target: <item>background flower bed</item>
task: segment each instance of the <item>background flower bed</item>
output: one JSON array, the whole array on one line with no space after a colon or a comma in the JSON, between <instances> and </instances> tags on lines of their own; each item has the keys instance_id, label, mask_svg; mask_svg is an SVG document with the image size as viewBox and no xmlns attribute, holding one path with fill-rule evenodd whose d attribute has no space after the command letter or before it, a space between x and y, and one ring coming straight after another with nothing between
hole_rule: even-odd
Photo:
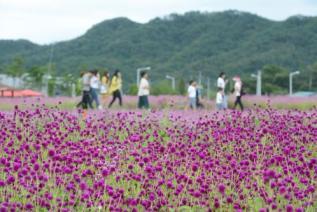
<instances>
[{"instance_id":1,"label":"background flower bed","mask_svg":"<svg viewBox=\"0 0 317 212\"><path fill-rule=\"evenodd\" d=\"M268 109L258 109L242 113L235 111L222 112L184 111L170 110L146 112L138 111L90 111L86 120L82 118L79 111L66 111L55 108L36 107L29 109L16 109L11 112L0 112L0 201L1 209L70 211L75 210L83 211L89 209L96 210L137 211L178 210L182 209L232 211L266 211L271 210L296 211L313 210L317 207L316 194L317 172L317 110L311 110L306 112Z\"/></svg>"},{"instance_id":2,"label":"background flower bed","mask_svg":"<svg viewBox=\"0 0 317 212\"><path fill-rule=\"evenodd\" d=\"M264 97L250 96L243 96L243 102L246 108L253 109L258 108L256 107L266 108L270 106L276 109L292 109L309 110L317 107L317 97L300 97L278 96ZM59 108L71 110L75 109L76 105L80 100L80 97L73 98L67 97L45 97L39 98L0 98L0 111L5 111L12 110L16 104L23 108L29 108L33 105L38 105L40 106L44 104L48 106L54 106L59 104ZM150 104L151 108L156 109L166 109L183 110L186 106L188 101L186 97L182 96L170 96L149 96ZM134 96L124 96L123 99L124 104L122 109L136 109L138 97ZM206 110L215 110L215 104L214 100L209 100L203 99L202 101L204 105ZM234 96L230 96L229 101L229 106L232 108L234 100L235 100ZM115 103L114 108L118 109L117 103L116 105ZM111 97L107 100L110 101Z\"/></svg>"}]
</instances>

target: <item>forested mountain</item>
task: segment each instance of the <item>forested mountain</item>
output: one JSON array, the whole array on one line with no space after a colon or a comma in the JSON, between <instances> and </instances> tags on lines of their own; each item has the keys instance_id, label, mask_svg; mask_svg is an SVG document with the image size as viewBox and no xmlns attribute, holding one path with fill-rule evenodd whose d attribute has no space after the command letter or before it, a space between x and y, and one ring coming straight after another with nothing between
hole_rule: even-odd
<instances>
[{"instance_id":1,"label":"forested mountain","mask_svg":"<svg viewBox=\"0 0 317 212\"><path fill-rule=\"evenodd\" d=\"M95 68L120 69L125 76L125 81L135 82L135 70L139 67L152 66L151 76L155 80L163 79L167 73L186 79L193 78L197 75L198 71L202 72L202 76L213 78L222 70L230 74L239 73L248 75L267 64L273 64L284 67L291 71L315 63L317 59L317 17L309 17L295 16L281 22L273 21L252 14L236 11L225 11L227 12L210 13L190 12L183 15L173 14L163 18L156 18L145 24L136 23L126 18L118 18L102 22L94 26L83 35L75 39L54 44L53 61L57 76L66 73L78 74L81 69ZM18 55L24 58L27 67L47 65L51 50L51 45L37 45L24 40L14 41L2 40L0 46L0 69L4 70L5 65Z\"/></svg>"}]
</instances>

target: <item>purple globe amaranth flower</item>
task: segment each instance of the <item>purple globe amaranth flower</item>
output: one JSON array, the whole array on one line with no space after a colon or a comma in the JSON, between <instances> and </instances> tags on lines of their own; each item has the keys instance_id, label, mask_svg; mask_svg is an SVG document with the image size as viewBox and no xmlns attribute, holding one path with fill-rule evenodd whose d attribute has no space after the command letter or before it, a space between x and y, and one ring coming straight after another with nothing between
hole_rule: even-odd
<instances>
[{"instance_id":1,"label":"purple globe amaranth flower","mask_svg":"<svg viewBox=\"0 0 317 212\"><path fill-rule=\"evenodd\" d=\"M220 206L220 205L219 201L214 201L214 206L217 210Z\"/></svg>"},{"instance_id":2,"label":"purple globe amaranth flower","mask_svg":"<svg viewBox=\"0 0 317 212\"><path fill-rule=\"evenodd\" d=\"M290 205L286 205L286 212L293 212L294 211L293 206L289 204Z\"/></svg>"},{"instance_id":3,"label":"purple globe amaranth flower","mask_svg":"<svg viewBox=\"0 0 317 212\"><path fill-rule=\"evenodd\" d=\"M11 184L15 182L15 177L11 175L7 177L7 184Z\"/></svg>"},{"instance_id":4,"label":"purple globe amaranth flower","mask_svg":"<svg viewBox=\"0 0 317 212\"><path fill-rule=\"evenodd\" d=\"M81 196L81 199L84 200L88 200L90 196L90 192L86 191L84 191Z\"/></svg>"},{"instance_id":5,"label":"purple globe amaranth flower","mask_svg":"<svg viewBox=\"0 0 317 212\"><path fill-rule=\"evenodd\" d=\"M273 209L271 210L276 210L277 208L277 204L276 203L272 203L271 208Z\"/></svg>"},{"instance_id":6,"label":"purple globe amaranth flower","mask_svg":"<svg viewBox=\"0 0 317 212\"><path fill-rule=\"evenodd\" d=\"M218 186L218 189L220 193L224 193L226 188L224 184L220 183Z\"/></svg>"},{"instance_id":7,"label":"purple globe amaranth flower","mask_svg":"<svg viewBox=\"0 0 317 212\"><path fill-rule=\"evenodd\" d=\"M149 196L149 200L152 201L154 201L156 197L155 193L154 192L150 192Z\"/></svg>"},{"instance_id":8,"label":"purple globe amaranth flower","mask_svg":"<svg viewBox=\"0 0 317 212\"><path fill-rule=\"evenodd\" d=\"M130 197L127 201L129 206L133 206L131 207L136 206L137 206L138 202L137 199L131 198Z\"/></svg>"},{"instance_id":9,"label":"purple globe amaranth flower","mask_svg":"<svg viewBox=\"0 0 317 212\"><path fill-rule=\"evenodd\" d=\"M304 209L302 208L296 208L295 212L304 212Z\"/></svg>"},{"instance_id":10,"label":"purple globe amaranth flower","mask_svg":"<svg viewBox=\"0 0 317 212\"><path fill-rule=\"evenodd\" d=\"M49 149L48 152L48 156L50 157L54 157L56 153L55 152L53 149Z\"/></svg>"},{"instance_id":11,"label":"purple globe amaranth flower","mask_svg":"<svg viewBox=\"0 0 317 212\"><path fill-rule=\"evenodd\" d=\"M241 209L241 207L239 203L234 203L233 207L236 211L237 210Z\"/></svg>"},{"instance_id":12,"label":"purple globe amaranth flower","mask_svg":"<svg viewBox=\"0 0 317 212\"><path fill-rule=\"evenodd\" d=\"M285 186L281 186L279 189L279 194L281 194L281 195L285 193L286 191L286 187Z\"/></svg>"},{"instance_id":13,"label":"purple globe amaranth flower","mask_svg":"<svg viewBox=\"0 0 317 212\"><path fill-rule=\"evenodd\" d=\"M233 203L233 199L231 197L227 197L226 200L227 203L229 204Z\"/></svg>"},{"instance_id":14,"label":"purple globe amaranth flower","mask_svg":"<svg viewBox=\"0 0 317 212\"><path fill-rule=\"evenodd\" d=\"M197 164L193 164L192 167L192 169L194 172L198 171L198 165Z\"/></svg>"},{"instance_id":15,"label":"purple globe amaranth flower","mask_svg":"<svg viewBox=\"0 0 317 212\"><path fill-rule=\"evenodd\" d=\"M31 203L26 203L25 208L27 210L33 210L33 204Z\"/></svg>"},{"instance_id":16,"label":"purple globe amaranth flower","mask_svg":"<svg viewBox=\"0 0 317 212\"><path fill-rule=\"evenodd\" d=\"M315 186L311 185L309 187L308 185L307 192L312 193L314 193L316 189Z\"/></svg>"},{"instance_id":17,"label":"purple globe amaranth flower","mask_svg":"<svg viewBox=\"0 0 317 212\"><path fill-rule=\"evenodd\" d=\"M14 163L13 167L14 171L18 171L21 167L21 164L19 163Z\"/></svg>"},{"instance_id":18,"label":"purple globe amaranth flower","mask_svg":"<svg viewBox=\"0 0 317 212\"><path fill-rule=\"evenodd\" d=\"M37 163L35 163L33 167L34 171L38 171L40 169L40 165Z\"/></svg>"},{"instance_id":19,"label":"purple globe amaranth flower","mask_svg":"<svg viewBox=\"0 0 317 212\"><path fill-rule=\"evenodd\" d=\"M110 173L110 170L108 169L103 169L102 171L102 175L103 177L107 177Z\"/></svg>"},{"instance_id":20,"label":"purple globe amaranth flower","mask_svg":"<svg viewBox=\"0 0 317 212\"><path fill-rule=\"evenodd\" d=\"M86 183L87 182L82 181L79 186L82 191L86 190L88 187Z\"/></svg>"}]
</instances>

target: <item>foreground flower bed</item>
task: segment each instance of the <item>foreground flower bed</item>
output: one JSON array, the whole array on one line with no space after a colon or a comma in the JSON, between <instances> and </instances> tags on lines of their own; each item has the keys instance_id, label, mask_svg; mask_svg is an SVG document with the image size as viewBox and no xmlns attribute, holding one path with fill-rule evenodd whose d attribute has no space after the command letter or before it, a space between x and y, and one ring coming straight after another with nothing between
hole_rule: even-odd
<instances>
[{"instance_id":1,"label":"foreground flower bed","mask_svg":"<svg viewBox=\"0 0 317 212\"><path fill-rule=\"evenodd\" d=\"M317 110L305 112L293 111L259 110L247 111L242 114L234 111L225 113L178 111L143 112L135 111L110 112L106 111L90 112L87 119L83 120L77 111L67 112L56 109L36 108L25 110L16 109L12 112L0 113L0 211L16 210L85 211L89 208L93 211L97 210L108 211L162 211L183 209L221 211L270 211L274 210L291 211L314 210L317 206L316 186L317 180Z\"/></svg>"}]
</instances>

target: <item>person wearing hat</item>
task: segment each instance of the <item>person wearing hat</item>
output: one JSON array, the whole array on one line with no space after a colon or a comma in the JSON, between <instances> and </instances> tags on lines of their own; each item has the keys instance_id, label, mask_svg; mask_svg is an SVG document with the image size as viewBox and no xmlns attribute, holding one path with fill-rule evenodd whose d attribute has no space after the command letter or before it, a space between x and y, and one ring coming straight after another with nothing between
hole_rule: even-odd
<instances>
[{"instance_id":1,"label":"person wearing hat","mask_svg":"<svg viewBox=\"0 0 317 212\"><path fill-rule=\"evenodd\" d=\"M234 83L235 81L234 88L234 94L236 97L236 99L234 105L234 109L236 109L237 105L239 105L242 112L244 109L244 107L242 103L241 98L243 94L242 87L242 82L239 76L235 76L233 79Z\"/></svg>"}]
</instances>

